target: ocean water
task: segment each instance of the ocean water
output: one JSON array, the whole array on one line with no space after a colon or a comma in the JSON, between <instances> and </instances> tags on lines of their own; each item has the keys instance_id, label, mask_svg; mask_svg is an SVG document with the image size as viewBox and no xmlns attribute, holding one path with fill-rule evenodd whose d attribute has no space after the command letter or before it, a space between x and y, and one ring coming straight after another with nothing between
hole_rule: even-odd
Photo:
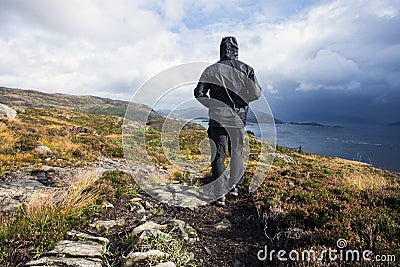
<instances>
[{"instance_id":1,"label":"ocean water","mask_svg":"<svg viewBox=\"0 0 400 267\"><path fill-rule=\"evenodd\" d=\"M375 125L347 126L343 128L323 127L285 124L276 124L276 136L278 145L293 148L297 148L301 145L303 151L329 156L361 161L369 163L375 166L384 168L400 172L400 127L396 126ZM253 123L249 123L245 128L254 132L256 136L260 137L260 128L262 131L263 127ZM263 132L263 136L268 140L267 134Z\"/></svg>"}]
</instances>

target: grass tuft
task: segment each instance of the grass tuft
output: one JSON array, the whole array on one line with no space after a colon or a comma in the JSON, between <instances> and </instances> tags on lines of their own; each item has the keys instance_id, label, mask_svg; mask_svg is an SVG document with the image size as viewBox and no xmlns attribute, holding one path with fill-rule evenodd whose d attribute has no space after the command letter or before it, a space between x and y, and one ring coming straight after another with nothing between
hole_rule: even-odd
<instances>
[{"instance_id":1,"label":"grass tuft","mask_svg":"<svg viewBox=\"0 0 400 267\"><path fill-rule=\"evenodd\" d=\"M4 214L0 216L0 263L4 265L8 262L21 262L27 258L36 257L53 246L60 240L65 237L67 231L76 225L83 223L86 217L94 207L95 202L101 197L93 186L102 174L99 170L91 170L75 177L67 188L63 189L55 189L41 190L34 193L24 205L19 213L8 216ZM24 255L28 250L31 255Z\"/></svg>"}]
</instances>

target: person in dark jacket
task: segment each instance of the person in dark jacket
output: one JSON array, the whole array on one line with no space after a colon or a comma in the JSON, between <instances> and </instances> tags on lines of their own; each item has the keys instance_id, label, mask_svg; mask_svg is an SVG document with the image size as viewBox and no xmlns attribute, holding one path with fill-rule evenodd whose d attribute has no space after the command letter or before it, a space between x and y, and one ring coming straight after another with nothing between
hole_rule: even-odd
<instances>
[{"instance_id":1,"label":"person in dark jacket","mask_svg":"<svg viewBox=\"0 0 400 267\"><path fill-rule=\"evenodd\" d=\"M249 102L256 100L261 96L261 89L257 81L253 68L245 63L238 60L238 43L235 37L229 36L222 38L220 46L220 60L216 63L209 66L204 70L194 91L195 98L209 110L209 122L208 135L210 140L211 154L212 180L215 181L216 195L221 197L216 201L216 205L225 206L225 193L229 191L229 195L234 196L238 196L238 189L242 186L244 174L243 157L243 147L246 119ZM224 162L226 158L226 148L227 144L229 153L231 157L230 164L230 177L228 177L227 171Z\"/></svg>"}]
</instances>

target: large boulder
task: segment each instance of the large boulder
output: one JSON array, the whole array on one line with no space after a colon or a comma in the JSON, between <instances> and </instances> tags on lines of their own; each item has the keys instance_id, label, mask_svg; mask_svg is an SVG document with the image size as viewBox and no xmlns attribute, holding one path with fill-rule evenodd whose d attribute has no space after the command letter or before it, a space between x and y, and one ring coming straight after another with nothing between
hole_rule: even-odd
<instances>
[{"instance_id":1,"label":"large boulder","mask_svg":"<svg viewBox=\"0 0 400 267\"><path fill-rule=\"evenodd\" d=\"M11 120L14 120L17 114L17 112L13 109L5 105L1 104L0 105L0 117L5 117Z\"/></svg>"}]
</instances>

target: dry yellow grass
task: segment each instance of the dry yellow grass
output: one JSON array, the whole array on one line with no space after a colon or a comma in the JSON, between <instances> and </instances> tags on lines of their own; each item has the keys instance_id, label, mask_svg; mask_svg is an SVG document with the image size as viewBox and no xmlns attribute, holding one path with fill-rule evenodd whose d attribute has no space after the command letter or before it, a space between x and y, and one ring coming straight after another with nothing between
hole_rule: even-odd
<instances>
[{"instance_id":1,"label":"dry yellow grass","mask_svg":"<svg viewBox=\"0 0 400 267\"><path fill-rule=\"evenodd\" d=\"M378 174L372 174L374 175L359 173L361 174L345 175L344 176L344 180L347 185L361 190L370 189L380 189L385 188L388 184L386 179L380 175Z\"/></svg>"},{"instance_id":2,"label":"dry yellow grass","mask_svg":"<svg viewBox=\"0 0 400 267\"><path fill-rule=\"evenodd\" d=\"M122 134L112 134L104 136L107 138L114 139L122 139Z\"/></svg>"},{"instance_id":3,"label":"dry yellow grass","mask_svg":"<svg viewBox=\"0 0 400 267\"><path fill-rule=\"evenodd\" d=\"M59 124L65 126L77 126L65 120L61 120L57 118L48 116L36 116L39 118L48 122L50 123L48 124L54 123Z\"/></svg>"},{"instance_id":4,"label":"dry yellow grass","mask_svg":"<svg viewBox=\"0 0 400 267\"><path fill-rule=\"evenodd\" d=\"M14 143L18 141L18 137L10 131L9 130L7 127L8 126L1 126L0 124L0 146L4 149L6 149L12 147Z\"/></svg>"},{"instance_id":5,"label":"dry yellow grass","mask_svg":"<svg viewBox=\"0 0 400 267\"><path fill-rule=\"evenodd\" d=\"M48 212L54 211L63 214L70 214L80 210L84 207L92 204L99 198L99 194L95 191L87 191L100 177L102 172L98 169L94 169L76 176L66 188L62 189L51 189L39 190L32 195L24 206L24 210L27 216L31 218L39 216Z\"/></svg>"},{"instance_id":6,"label":"dry yellow grass","mask_svg":"<svg viewBox=\"0 0 400 267\"><path fill-rule=\"evenodd\" d=\"M66 137L60 137L49 140L50 139L42 139L42 138L38 140L41 144L50 147L48 148L64 151L72 151L80 148L79 144L71 143L73 142L69 141Z\"/></svg>"},{"instance_id":7,"label":"dry yellow grass","mask_svg":"<svg viewBox=\"0 0 400 267\"><path fill-rule=\"evenodd\" d=\"M316 168L325 168L331 171L335 175L343 179L341 179L344 186L354 188L361 190L370 189L379 189L391 186L386 178L384 177L382 172L367 163L357 161L353 161L340 158L330 158L321 156L314 154L299 154L302 158L307 160L312 161Z\"/></svg>"}]
</instances>

